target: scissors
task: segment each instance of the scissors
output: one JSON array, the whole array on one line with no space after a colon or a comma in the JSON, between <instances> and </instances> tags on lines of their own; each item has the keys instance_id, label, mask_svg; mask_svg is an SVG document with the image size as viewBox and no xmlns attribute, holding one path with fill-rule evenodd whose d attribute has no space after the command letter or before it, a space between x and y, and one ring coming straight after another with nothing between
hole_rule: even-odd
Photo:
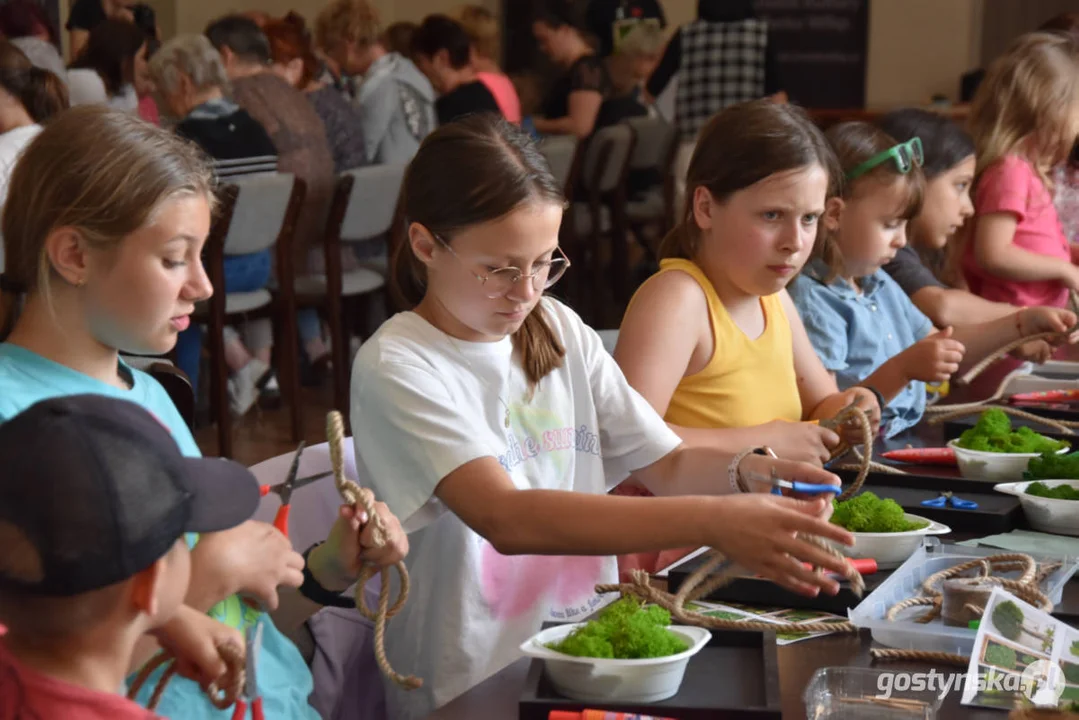
<instances>
[{"instance_id":1,"label":"scissors","mask_svg":"<svg viewBox=\"0 0 1079 720\"><path fill-rule=\"evenodd\" d=\"M771 494L782 495L782 490L787 489L799 494L814 495L831 493L838 495L843 489L839 486L824 484L817 484L784 480L779 477L778 472L773 465L771 469L770 482L772 486ZM769 457L776 459L778 456L769 448L765 446L764 451Z\"/></svg>"},{"instance_id":2,"label":"scissors","mask_svg":"<svg viewBox=\"0 0 1079 720\"><path fill-rule=\"evenodd\" d=\"M333 475L333 471L326 471L297 480L300 459L305 448L305 442L301 442L294 457L287 476L285 482L275 486L266 485L260 486L260 496L265 496L272 492L279 495L281 503L274 520L274 526L285 535L288 536L288 520L291 496L294 490L326 477Z\"/></svg>"},{"instance_id":3,"label":"scissors","mask_svg":"<svg viewBox=\"0 0 1079 720\"><path fill-rule=\"evenodd\" d=\"M928 507L943 508L950 504L953 508L960 509L977 509L978 505L976 502L962 499L957 497L950 491L944 491L936 498L922 501L920 505Z\"/></svg>"},{"instance_id":4,"label":"scissors","mask_svg":"<svg viewBox=\"0 0 1079 720\"><path fill-rule=\"evenodd\" d=\"M247 629L245 642L246 646L245 673L243 689L235 704L232 720L243 720L247 712L247 707L251 707L251 720L265 720L261 697L258 693L257 680L257 664L262 638L262 624L261 619Z\"/></svg>"}]
</instances>

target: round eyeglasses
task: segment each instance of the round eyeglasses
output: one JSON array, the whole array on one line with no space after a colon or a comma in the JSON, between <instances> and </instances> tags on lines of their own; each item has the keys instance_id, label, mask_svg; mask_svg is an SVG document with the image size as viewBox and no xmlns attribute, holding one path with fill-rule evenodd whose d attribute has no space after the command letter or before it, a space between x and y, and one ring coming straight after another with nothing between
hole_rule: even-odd
<instances>
[{"instance_id":1,"label":"round eyeglasses","mask_svg":"<svg viewBox=\"0 0 1079 720\"><path fill-rule=\"evenodd\" d=\"M435 235L436 240L458 260L481 284L488 298L493 299L507 295L521 279L528 278L531 282L533 289L540 291L550 288L565 274L571 263L560 247L556 247L557 256L545 261L536 261L533 272L527 274L515 267L498 268L483 275L475 273L441 236Z\"/></svg>"}]
</instances>

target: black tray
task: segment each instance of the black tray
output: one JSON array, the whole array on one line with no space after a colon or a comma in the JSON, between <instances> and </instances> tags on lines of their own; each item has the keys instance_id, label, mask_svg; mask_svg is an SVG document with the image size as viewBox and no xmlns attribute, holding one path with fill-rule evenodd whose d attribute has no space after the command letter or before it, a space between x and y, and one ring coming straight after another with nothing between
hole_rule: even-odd
<instances>
[{"instance_id":1,"label":"black tray","mask_svg":"<svg viewBox=\"0 0 1079 720\"><path fill-rule=\"evenodd\" d=\"M846 616L848 610L856 607L862 601L851 591L849 583L841 580L839 592L834 596L822 592L815 597L810 597L789 591L769 580L745 577L739 577L713 591L700 600L722 603L731 603L751 606L815 610ZM676 593L681 586L703 563L704 557L698 557L670 570L667 577L669 592ZM891 571L879 571L862 577L866 586L862 599L866 597L890 576Z\"/></svg>"},{"instance_id":2,"label":"black tray","mask_svg":"<svg viewBox=\"0 0 1079 720\"><path fill-rule=\"evenodd\" d=\"M904 475L875 471L870 471L867 475L863 488L878 493L879 486L919 490L934 493L938 491L953 491L956 495L986 493L994 494L992 482L964 478L953 473L958 473L958 469L895 463L888 464L904 471ZM835 474L839 475L845 487L851 485L858 472L851 470L837 470Z\"/></svg>"},{"instance_id":3,"label":"black tray","mask_svg":"<svg viewBox=\"0 0 1079 720\"><path fill-rule=\"evenodd\" d=\"M863 486L863 490L870 491L882 498L892 498L906 511L946 525L956 532L975 532L985 535L1007 533L1023 524L1023 514L1019 498L994 491L992 483L981 481L966 481L975 484L979 492L972 492L944 486L932 486L926 489L881 485ZM978 503L977 509L958 509L947 505L942 508L921 506L921 501L935 499L943 489L952 490L958 498Z\"/></svg>"},{"instance_id":4,"label":"black tray","mask_svg":"<svg viewBox=\"0 0 1079 720\"><path fill-rule=\"evenodd\" d=\"M782 720L779 674L774 633L727 631L713 630L710 642L689 661L678 693L667 700L642 704L583 702L565 698L556 692L544 673L544 661L535 658L531 663L519 705L519 720L546 720L551 710L579 711L590 708L616 712L633 713L685 720L711 720L715 718L755 720Z\"/></svg>"}]
</instances>

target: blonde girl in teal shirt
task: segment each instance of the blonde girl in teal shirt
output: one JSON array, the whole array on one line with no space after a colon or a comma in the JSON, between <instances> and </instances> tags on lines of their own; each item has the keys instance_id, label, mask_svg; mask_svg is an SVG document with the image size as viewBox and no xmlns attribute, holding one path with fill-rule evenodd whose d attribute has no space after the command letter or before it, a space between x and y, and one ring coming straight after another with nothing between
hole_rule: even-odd
<instances>
[{"instance_id":1,"label":"blonde girl in teal shirt","mask_svg":"<svg viewBox=\"0 0 1079 720\"><path fill-rule=\"evenodd\" d=\"M213 292L199 258L210 228L213 193L210 168L193 147L130 114L87 105L57 115L23 153L14 171L2 223L6 260L0 304L0 388L0 423L41 398L74 393L100 393L135 401L152 412L169 428L185 455L200 454L191 434L158 383L120 361L119 352L159 356L171 350L197 304ZM287 601L309 614L320 607L286 589L302 585L304 561L284 536L267 524L250 521L230 531L203 536L192 551L192 579L185 603L237 628L265 613L245 606L240 596L251 597L270 610ZM259 687L268 717L316 720L318 715L307 701L313 686L311 674L297 649L266 616L263 647L259 659ZM353 583L361 562L393 563L407 552L407 542L394 517L386 512L383 518L390 529L390 543L378 553L362 549L368 538L359 532L361 518L350 508L342 508L335 530L309 559L312 576L325 588L342 591ZM231 718L231 710L217 710L195 682L173 677L156 711L162 716L180 720ZM157 680L154 676L139 699L144 705Z\"/></svg>"}]
</instances>

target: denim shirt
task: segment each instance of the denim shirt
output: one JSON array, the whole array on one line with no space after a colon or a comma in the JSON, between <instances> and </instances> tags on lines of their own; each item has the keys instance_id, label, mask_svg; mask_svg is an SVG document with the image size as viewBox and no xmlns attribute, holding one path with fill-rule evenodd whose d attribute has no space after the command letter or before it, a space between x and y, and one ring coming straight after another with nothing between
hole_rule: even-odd
<instances>
[{"instance_id":1,"label":"denim shirt","mask_svg":"<svg viewBox=\"0 0 1079 720\"><path fill-rule=\"evenodd\" d=\"M812 260L789 287L789 292L798 310L811 342L825 367L836 375L838 386L842 390L859 384L887 361L933 332L932 322L911 301L896 282L883 269L858 280L863 291L859 293L840 277L826 283L828 269L820 260ZM882 411L882 435L891 437L916 424L922 417L926 404L926 388L922 381L914 381L907 385Z\"/></svg>"}]
</instances>

